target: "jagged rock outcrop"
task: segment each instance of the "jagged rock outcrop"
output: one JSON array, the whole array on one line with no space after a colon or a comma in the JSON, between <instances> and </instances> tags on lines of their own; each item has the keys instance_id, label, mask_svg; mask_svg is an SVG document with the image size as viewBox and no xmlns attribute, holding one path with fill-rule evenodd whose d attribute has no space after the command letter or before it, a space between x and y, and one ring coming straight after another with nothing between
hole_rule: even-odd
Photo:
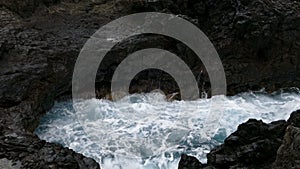
<instances>
[{"instance_id":1,"label":"jagged rock outcrop","mask_svg":"<svg viewBox=\"0 0 300 169\"><path fill-rule=\"evenodd\" d=\"M282 142L282 137L284 133L286 126L285 121L279 121L268 124L253 119L246 122L242 124L238 127L238 130L225 139L224 144L214 149L207 155L208 159L208 164L214 166L218 168L240 168L244 167L251 168L270 168L270 164L275 161L277 149L278 149Z\"/></svg>"},{"instance_id":2,"label":"jagged rock outcrop","mask_svg":"<svg viewBox=\"0 0 300 169\"><path fill-rule=\"evenodd\" d=\"M258 89L265 87L267 91L273 91L283 87L300 86L299 55L300 51L299 36L300 21L299 16L299 1L259 0L250 1L246 0L226 1L209 0L205 1L187 0L168 0L149 2L138 0L129 1L125 0L31 0L1 0L0 5L0 128L0 148L4 158L17 160L19 157L12 155L20 152L18 145L38 141L33 134L23 134L28 132L32 133L39 123L39 119L53 104L54 100L62 96L70 96L73 67L79 52L87 39L99 28L106 23L121 16L136 12L154 11L169 12L183 16L198 25L203 32L208 36L217 49L225 68L229 94L233 94L251 89ZM185 60L199 80L199 89L209 92L209 79L201 63L188 48L181 43L165 37L149 36L134 37L133 45L130 41L125 41L116 46L107 57L97 75L97 94L101 97L106 96L110 89L110 77L120 61L131 52L147 47L160 47L174 52ZM132 92L146 91L157 88L157 84L149 86L152 81L157 82L157 76L162 72L148 71L141 73L132 84ZM164 92L171 93L177 90L175 82L166 74L164 74L159 85ZM7 149L7 145L4 140L9 138L4 134L10 133L14 135L16 149ZM74 153L54 144L47 144L49 150L60 149L68 154ZM26 158L34 163L41 158L47 158L40 153L40 158L26 154ZM80 159L73 154L71 158L79 163ZM88 158L84 158L82 163L86 164Z\"/></svg>"},{"instance_id":3,"label":"jagged rock outcrop","mask_svg":"<svg viewBox=\"0 0 300 169\"><path fill-rule=\"evenodd\" d=\"M184 154L182 155L181 156L181 162L180 160L178 168L181 169L198 169L202 167L202 165L197 159L197 158L190 156L188 156Z\"/></svg>"},{"instance_id":4,"label":"jagged rock outcrop","mask_svg":"<svg viewBox=\"0 0 300 169\"><path fill-rule=\"evenodd\" d=\"M90 169L100 169L99 165L93 159L84 157L84 156L73 151L67 148L63 148L60 146L55 144L40 140L37 136L35 136L30 133L26 134L22 133L14 133L16 134L11 134L0 136L0 159L5 158L9 159L13 161L17 161L20 167L20 163L22 168L26 168L30 169L41 168L50 169L55 168Z\"/></svg>"},{"instance_id":5,"label":"jagged rock outcrop","mask_svg":"<svg viewBox=\"0 0 300 169\"><path fill-rule=\"evenodd\" d=\"M206 169L210 168L221 169L238 169L242 168L253 169L267 169L274 168L278 169L289 168L299 168L299 156L300 150L298 145L299 143L299 128L296 127L300 116L300 112L299 110L292 113L290 117L287 121L281 120L282 121L277 121L267 124L259 120L251 119L239 126L236 132L232 133L229 137L226 138L223 144L213 149L207 156L208 160L206 165L201 163L202 167L197 167ZM199 166L200 162L188 163L189 159L194 157L184 156L186 157L181 159L180 163L188 165L184 166L188 168L190 167ZM182 167L178 168L182 169Z\"/></svg>"}]
</instances>

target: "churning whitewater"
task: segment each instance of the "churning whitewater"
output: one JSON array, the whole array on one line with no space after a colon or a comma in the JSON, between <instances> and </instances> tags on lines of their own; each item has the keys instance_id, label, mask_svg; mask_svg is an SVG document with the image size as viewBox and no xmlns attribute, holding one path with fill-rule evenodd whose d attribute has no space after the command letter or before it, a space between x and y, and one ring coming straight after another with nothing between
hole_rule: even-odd
<instances>
[{"instance_id":1,"label":"churning whitewater","mask_svg":"<svg viewBox=\"0 0 300 169\"><path fill-rule=\"evenodd\" d=\"M134 94L126 97L121 100L114 102L107 100L84 100L79 102L79 111L74 111L72 101L57 102L54 106L41 120L40 126L36 130L37 135L42 139L63 145L94 159L101 164L101 169L177 169L181 153L185 153L197 157L200 161L205 162L207 153L214 147L222 143L227 136L236 130L238 125L246 121L250 118L260 119L268 123L276 120L287 119L292 111L300 109L300 93L296 88L288 92L276 92L272 94L267 94L263 92L255 92L243 93L232 97L214 96L213 99L201 99L193 101L176 101L168 102L163 94L158 93L140 94ZM220 116L214 125L209 125L206 120L215 114ZM212 102L218 103L217 109Z\"/></svg>"}]
</instances>

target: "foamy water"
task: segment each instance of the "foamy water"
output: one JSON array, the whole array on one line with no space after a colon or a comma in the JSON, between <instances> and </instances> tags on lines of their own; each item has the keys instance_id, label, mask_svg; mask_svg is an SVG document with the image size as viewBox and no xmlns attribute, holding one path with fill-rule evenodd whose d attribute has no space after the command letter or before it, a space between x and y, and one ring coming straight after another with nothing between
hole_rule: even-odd
<instances>
[{"instance_id":1,"label":"foamy water","mask_svg":"<svg viewBox=\"0 0 300 169\"><path fill-rule=\"evenodd\" d=\"M228 135L236 130L239 124L246 121L250 118L261 119L265 122L269 122L288 118L291 112L300 108L300 92L295 88L292 92L277 92L272 94L256 93L249 92L230 97L216 96L211 99L201 99L194 101L178 101L168 102L163 95L159 93L141 94L136 94L128 96L117 102L113 102L106 100L99 100L93 99L80 101L78 104L78 111L73 110L73 101L58 102L42 119L40 125L35 131L41 139L61 144L87 156L93 158L100 163L102 169L177 169L181 153L185 153L197 157L200 161L205 162L207 153L215 146L221 144ZM213 125L209 124L213 121Z\"/></svg>"}]
</instances>

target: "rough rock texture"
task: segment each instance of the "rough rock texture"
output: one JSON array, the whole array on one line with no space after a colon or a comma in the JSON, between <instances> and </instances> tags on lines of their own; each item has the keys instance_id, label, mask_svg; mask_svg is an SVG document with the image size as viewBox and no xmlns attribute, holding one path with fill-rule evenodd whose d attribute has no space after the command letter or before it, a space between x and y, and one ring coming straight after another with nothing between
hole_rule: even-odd
<instances>
[{"instance_id":1,"label":"rough rock texture","mask_svg":"<svg viewBox=\"0 0 300 169\"><path fill-rule=\"evenodd\" d=\"M270 164L275 161L277 149L278 149L282 142L282 137L284 133L286 126L285 121L274 122L270 124L266 124L261 121L253 120L249 120L248 122L244 123L239 126L237 131L232 134L227 138L225 140L224 144L212 150L207 156L208 160L208 164L216 167L225 168L235 168L239 167L256 168L270 168Z\"/></svg>"},{"instance_id":2,"label":"rough rock texture","mask_svg":"<svg viewBox=\"0 0 300 169\"><path fill-rule=\"evenodd\" d=\"M81 48L85 42L98 28L114 19L134 12L157 11L179 14L198 25L207 35L215 46L220 56L225 68L229 94L233 94L251 89L259 89L264 87L269 91L273 91L283 87L300 86L299 71L300 36L299 1L259 0L244 0L226 1L210 0L205 1L187 0L167 0L148 2L140 0L58 0L0 0L0 7L0 130L0 145L1 153L7 155L2 158L13 159L22 158L14 156L24 150L17 147L34 142L40 142L32 133L38 124L40 118L53 104L54 100L63 95L70 95L72 73L74 64ZM209 80L199 60L195 60L194 54L179 42L163 37L140 36L135 38L132 45L129 40L120 43L106 58L97 75L97 93L100 98L109 94L111 75L124 56L137 50L147 47L159 47L175 52L187 62L198 80L200 89L209 92ZM176 85L166 73L158 81L157 76L162 72L146 71L139 74L132 84L132 92L149 91L159 86L164 92L169 93L176 91ZM46 148L55 152L64 151L71 156L72 166L86 166L91 162L86 162L87 158L79 160L73 152L53 144L46 144ZM37 147L33 154L39 154L42 161L34 155L26 154L22 161L26 166L29 162L50 165L44 161L47 156L38 153L41 147ZM7 133L15 135L13 139L15 148L9 148L5 140L10 138ZM263 143L269 146L274 146L265 139ZM262 129L269 128L261 124Z\"/></svg>"},{"instance_id":3,"label":"rough rock texture","mask_svg":"<svg viewBox=\"0 0 300 169\"><path fill-rule=\"evenodd\" d=\"M225 67L229 94L233 94L251 89L260 89L264 87L270 92L283 87L299 86L299 30L299 2L295 1L249 1L223 2L207 1L203 2L189 1L160 1L149 3L145 3L141 1L87 1L42 1L26 0L21 3L17 0L5 0L0 3L1 7L0 60L0 101L1 113L5 114L5 119L12 118L3 122L7 125L32 131L36 127L40 114L51 107L54 99L63 94L70 94L72 70L80 49L86 40L102 25L115 18L131 13L143 11L161 11L187 15L189 19L198 22L199 27L206 33L217 49ZM99 91L99 96L105 96L109 90L110 78L118 63L130 53L145 47L159 47L179 53L189 65L199 80L201 89L208 91L209 83L207 75L201 73L204 69L190 52L181 43L160 37L148 37L142 36L133 41L125 41L113 50L101 67L99 71L96 85ZM140 81L133 81L132 91L149 91L159 86L168 93L170 89L176 88L176 84L166 75L157 80L161 72L153 73L147 71L142 73ZM27 4L37 4L33 9ZM26 10L22 6L27 6L31 10ZM131 46L129 42L134 42Z\"/></svg>"},{"instance_id":4,"label":"rough rock texture","mask_svg":"<svg viewBox=\"0 0 300 169\"><path fill-rule=\"evenodd\" d=\"M20 166L20 162L18 162L16 163L11 160L8 160L4 158L2 159L0 159L0 168L3 169L1 168L6 169L19 169L21 165Z\"/></svg>"},{"instance_id":5,"label":"rough rock texture","mask_svg":"<svg viewBox=\"0 0 300 169\"><path fill-rule=\"evenodd\" d=\"M185 156L181 159L180 164L188 164L183 166L189 168L201 165L205 169L211 168L220 169L243 169L241 168L250 169L268 169L272 168L278 169L293 168L300 168L299 164L299 152L300 154L299 144L300 130L295 122L299 122L300 114L299 110L292 113L288 121L281 120L267 124L261 121L252 119L240 125L236 131L226 138L223 144L213 149L207 156L208 160L206 165L199 162L188 163L189 159L194 157ZM179 169L184 169L181 166Z\"/></svg>"},{"instance_id":6,"label":"rough rock texture","mask_svg":"<svg viewBox=\"0 0 300 169\"><path fill-rule=\"evenodd\" d=\"M100 169L99 165L92 159L87 158L80 154L78 154L71 150L52 143L47 143L41 140L37 137L32 135L31 133L27 134L21 133L17 133L13 134L8 134L0 137L0 158L5 158L10 159L14 161L21 161L21 168L35 169L36 168L51 169L55 168L82 169Z\"/></svg>"},{"instance_id":7,"label":"rough rock texture","mask_svg":"<svg viewBox=\"0 0 300 169\"><path fill-rule=\"evenodd\" d=\"M274 169L284 169L282 168L296 169L300 168L300 129L296 127L290 126L288 126L287 130L284 137L283 143L278 150L277 155L276 161L274 163L272 167Z\"/></svg>"},{"instance_id":8,"label":"rough rock texture","mask_svg":"<svg viewBox=\"0 0 300 169\"><path fill-rule=\"evenodd\" d=\"M180 160L178 168L181 169L198 169L202 167L202 165L197 159L197 158L190 156L188 156L184 154L181 157L181 162Z\"/></svg>"},{"instance_id":9,"label":"rough rock texture","mask_svg":"<svg viewBox=\"0 0 300 169\"><path fill-rule=\"evenodd\" d=\"M223 1L211 0L204 1L190 0L185 1L181 0L166 0L159 3L152 3L143 8L139 6L135 7L141 11L145 8L149 10L153 9L186 15L195 20L200 29L207 35L217 49L223 63L225 69L229 94L234 94L241 91L254 90L264 88L268 91L272 91L284 87L299 86L299 55L300 49L299 45L300 31L300 2L289 0L285 1L275 0L237 0L231 1L227 0Z\"/></svg>"}]
</instances>

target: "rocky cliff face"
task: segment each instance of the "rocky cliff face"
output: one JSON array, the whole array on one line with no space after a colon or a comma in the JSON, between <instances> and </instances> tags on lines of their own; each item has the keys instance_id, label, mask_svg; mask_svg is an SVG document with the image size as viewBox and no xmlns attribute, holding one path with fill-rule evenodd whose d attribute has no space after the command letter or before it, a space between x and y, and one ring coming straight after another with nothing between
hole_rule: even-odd
<instances>
[{"instance_id":1,"label":"rocky cliff face","mask_svg":"<svg viewBox=\"0 0 300 169\"><path fill-rule=\"evenodd\" d=\"M249 1L245 0L225 1L209 0L205 1L183 0L169 0L150 2L135 0L131 1L125 0L112 1L100 0L1 0L0 5L0 133L0 158L19 160L27 166L33 165L63 167L56 162L66 159L56 155L62 151L69 156L70 166L77 168L83 166L98 166L93 160L79 156L73 152L55 145L42 142L32 134L39 122L39 118L53 105L54 100L61 96L69 96L70 92L73 67L79 52L87 39L99 28L106 23L121 16L137 12L153 11L168 12L181 15L198 25L207 35L215 46L225 67L229 95L252 89L259 89L264 87L269 91L273 91L283 87L300 86L299 54L300 50L300 1L259 0ZM122 59L134 51L148 47L158 47L173 51L183 58L189 65L194 74L200 76L199 86L201 90L209 92L209 79L201 62L196 60L194 54L181 43L161 36L138 36L132 45L129 41L120 42L107 57L103 67L99 71L96 85L98 97L102 97L108 95L110 87L109 82L113 72ZM161 72L149 71L140 74L132 85L132 92L147 91L158 86L149 86L149 81L157 81L156 76ZM176 86L169 76L164 74L160 85L167 94L176 91ZM37 142L38 147L33 146L28 151L26 147L33 142ZM14 145L7 145L9 140L13 141ZM52 154L43 153L45 148ZM270 146L268 141L262 143ZM229 160L240 160L235 158ZM45 161L50 158L50 162Z\"/></svg>"}]
</instances>

